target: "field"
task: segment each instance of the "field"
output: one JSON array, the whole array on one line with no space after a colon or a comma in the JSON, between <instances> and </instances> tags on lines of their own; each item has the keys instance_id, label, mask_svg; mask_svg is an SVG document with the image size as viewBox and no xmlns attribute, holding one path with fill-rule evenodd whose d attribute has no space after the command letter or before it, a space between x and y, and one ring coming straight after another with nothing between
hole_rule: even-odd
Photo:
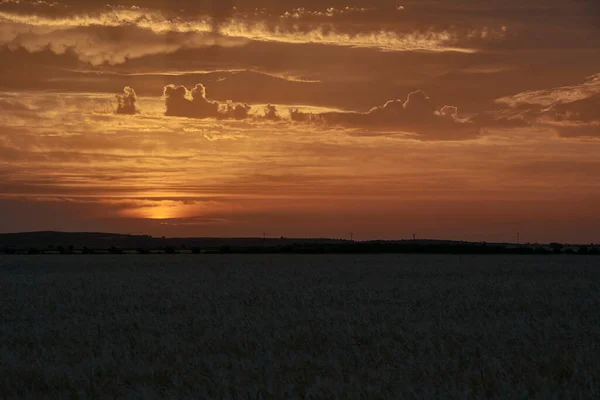
<instances>
[{"instance_id":1,"label":"field","mask_svg":"<svg viewBox=\"0 0 600 400\"><path fill-rule=\"evenodd\" d=\"M333 255L329 256L268 255L144 256L55 256L0 256L0 399L155 398L182 399L470 399L474 398L531 399L600 399L600 260L596 257L542 256Z\"/></svg>"}]
</instances>

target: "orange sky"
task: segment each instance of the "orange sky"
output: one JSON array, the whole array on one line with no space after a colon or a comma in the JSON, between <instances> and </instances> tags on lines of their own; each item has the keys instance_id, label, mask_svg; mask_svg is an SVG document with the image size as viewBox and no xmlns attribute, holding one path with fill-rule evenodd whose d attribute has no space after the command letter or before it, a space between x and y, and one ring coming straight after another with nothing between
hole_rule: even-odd
<instances>
[{"instance_id":1,"label":"orange sky","mask_svg":"<svg viewBox=\"0 0 600 400\"><path fill-rule=\"evenodd\" d=\"M321 1L240 0L199 2L189 0L151 1L0 1L0 232L44 230L104 231L172 236L237 236L348 237L351 231L357 239L420 237L510 242L520 232L522 241L600 242L600 7L593 0L484 1L330 1L326 8Z\"/></svg>"}]
</instances>

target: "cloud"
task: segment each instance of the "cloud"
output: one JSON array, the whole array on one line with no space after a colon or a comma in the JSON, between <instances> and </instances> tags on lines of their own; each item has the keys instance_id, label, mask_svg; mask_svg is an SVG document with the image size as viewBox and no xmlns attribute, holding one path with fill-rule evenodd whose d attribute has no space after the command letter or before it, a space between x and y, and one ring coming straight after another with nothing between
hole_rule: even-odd
<instances>
[{"instance_id":1,"label":"cloud","mask_svg":"<svg viewBox=\"0 0 600 400\"><path fill-rule=\"evenodd\" d=\"M166 116L172 116L194 118L202 119L207 118L244 120L249 117L250 106L246 104L236 103L229 101L221 103L221 102L209 100L206 96L206 89L203 84L198 84L190 90L183 86L167 85L163 91L163 96L165 100L166 110Z\"/></svg>"},{"instance_id":2,"label":"cloud","mask_svg":"<svg viewBox=\"0 0 600 400\"><path fill-rule=\"evenodd\" d=\"M529 91L497 99L496 103L504 107L500 110L492 111L475 116L472 120L484 126L497 127L513 127L533 125L545 126L553 129L562 136L569 137L600 137L600 74L596 74L589 77L581 84L536 91Z\"/></svg>"},{"instance_id":3,"label":"cloud","mask_svg":"<svg viewBox=\"0 0 600 400\"><path fill-rule=\"evenodd\" d=\"M247 39L214 34L210 19L200 20L179 25L177 20L168 21L157 11L123 10L119 9L99 14L84 14L58 18L10 13L0 11L0 45L13 50L21 48L33 53L48 50L57 55L69 53L75 54L79 60L94 65L108 64L112 65L123 64L128 60L140 58L151 55L171 54L179 50L205 48L213 46L228 47L237 47L248 43Z\"/></svg>"},{"instance_id":4,"label":"cloud","mask_svg":"<svg viewBox=\"0 0 600 400\"><path fill-rule=\"evenodd\" d=\"M547 108L542 111L543 116L550 118L556 121L576 121L585 122L600 121L600 93L598 93L589 97L571 102L565 103L556 103Z\"/></svg>"},{"instance_id":5,"label":"cloud","mask_svg":"<svg viewBox=\"0 0 600 400\"><path fill-rule=\"evenodd\" d=\"M269 104L265 106L264 114L262 117L263 119L273 121L278 121L282 120L282 118L279 113L277 107L270 104Z\"/></svg>"},{"instance_id":6,"label":"cloud","mask_svg":"<svg viewBox=\"0 0 600 400\"><path fill-rule=\"evenodd\" d=\"M409 94L405 102L399 99L387 101L384 105L375 107L365 113L351 112L333 112L318 114L304 113L296 109L290 110L291 121L363 128L377 130L391 130L415 133L422 139L447 140L456 140L474 138L479 135L479 126L475 123L458 117L458 107L445 105L440 108L435 106L429 96L422 91L416 91Z\"/></svg>"},{"instance_id":7,"label":"cloud","mask_svg":"<svg viewBox=\"0 0 600 400\"><path fill-rule=\"evenodd\" d=\"M32 109L30 106L22 102L17 98L0 98L0 110L9 111L31 111Z\"/></svg>"},{"instance_id":8,"label":"cloud","mask_svg":"<svg viewBox=\"0 0 600 400\"><path fill-rule=\"evenodd\" d=\"M457 118L458 116L458 108L455 106L451 106L445 105L447 106L443 106L439 112L441 116L448 117Z\"/></svg>"},{"instance_id":9,"label":"cloud","mask_svg":"<svg viewBox=\"0 0 600 400\"><path fill-rule=\"evenodd\" d=\"M281 14L281 18L287 19L288 18L297 20L315 18L315 17L328 18L339 16L359 14L371 11L376 11L376 7L367 8L351 7L347 6L344 8L329 7L321 10L314 9L316 10L307 9L303 7L294 8ZM402 9L397 8L397 12Z\"/></svg>"},{"instance_id":10,"label":"cloud","mask_svg":"<svg viewBox=\"0 0 600 400\"><path fill-rule=\"evenodd\" d=\"M516 107L526 105L531 105L550 106L561 103L567 103L581 100L600 93L600 73L588 77L584 83L576 85L565 86L549 89L534 91L528 91L509 96L503 97L496 100L496 103L511 107Z\"/></svg>"},{"instance_id":11,"label":"cloud","mask_svg":"<svg viewBox=\"0 0 600 400\"><path fill-rule=\"evenodd\" d=\"M560 103L554 104L541 112L538 119L540 123L554 128L562 137L589 137L600 138L600 93L587 98L567 103Z\"/></svg>"},{"instance_id":12,"label":"cloud","mask_svg":"<svg viewBox=\"0 0 600 400\"><path fill-rule=\"evenodd\" d=\"M139 112L136 106L136 102L137 98L136 94L133 88L128 86L123 89L123 94L116 95L117 101L117 105L116 114L122 114L133 115Z\"/></svg>"},{"instance_id":13,"label":"cloud","mask_svg":"<svg viewBox=\"0 0 600 400\"><path fill-rule=\"evenodd\" d=\"M543 107L528 105L523 105L518 107L507 109L494 110L483 112L474 116L469 120L485 128L497 128L504 129L528 127L533 126Z\"/></svg>"},{"instance_id":14,"label":"cloud","mask_svg":"<svg viewBox=\"0 0 600 400\"><path fill-rule=\"evenodd\" d=\"M210 118L225 120L282 121L287 120L293 122L309 124L324 127L341 126L351 128L361 128L376 132L392 131L418 134L420 139L433 140L463 140L477 137L480 132L478 124L460 117L457 107L448 105L437 107L423 91L417 91L410 93L405 101L397 99L373 108L367 112L344 112L332 111L319 113L302 111L297 108L289 108L289 117L283 117L278 107L271 104L266 105L262 114L252 110L250 105L231 101L221 102L208 99L205 86L199 83L190 90L184 86L166 85L163 91L167 116L183 117L203 119Z\"/></svg>"},{"instance_id":15,"label":"cloud","mask_svg":"<svg viewBox=\"0 0 600 400\"><path fill-rule=\"evenodd\" d=\"M234 9L234 0L213 0L209 3L211 3L210 16L211 16L212 26L213 33L219 33L222 25L232 17Z\"/></svg>"},{"instance_id":16,"label":"cloud","mask_svg":"<svg viewBox=\"0 0 600 400\"><path fill-rule=\"evenodd\" d=\"M404 28L391 25L383 29L377 24L349 24L341 21L299 23L267 14L259 18L246 16L240 13L234 14L233 0L221 1L213 0L203 14L188 15L171 11L150 8L107 6L103 11L68 8L71 14L51 15L29 10L18 12L12 9L0 8L0 45L5 45L12 49L23 48L33 53L48 49L58 55L72 50L82 61L97 65L104 63L121 64L130 59L157 54L169 54L182 49L210 47L237 47L245 45L251 41L296 44L310 43L343 47L368 48L394 52L399 51L454 52L473 53L486 46L486 43L502 41L507 34L505 27L472 27L461 29L456 27L414 26Z\"/></svg>"}]
</instances>

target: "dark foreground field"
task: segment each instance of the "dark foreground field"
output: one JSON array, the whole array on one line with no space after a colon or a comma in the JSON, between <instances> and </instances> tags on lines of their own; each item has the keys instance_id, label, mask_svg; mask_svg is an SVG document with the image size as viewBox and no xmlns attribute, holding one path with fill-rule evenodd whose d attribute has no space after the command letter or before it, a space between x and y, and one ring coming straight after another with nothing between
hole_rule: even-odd
<instances>
[{"instance_id":1,"label":"dark foreground field","mask_svg":"<svg viewBox=\"0 0 600 400\"><path fill-rule=\"evenodd\" d=\"M0 399L168 398L173 399L337 399L468 399L472 398L533 399L600 399L600 259L593 257L544 256L437 256L433 255L313 256L308 255L106 256L0 256Z\"/></svg>"}]
</instances>

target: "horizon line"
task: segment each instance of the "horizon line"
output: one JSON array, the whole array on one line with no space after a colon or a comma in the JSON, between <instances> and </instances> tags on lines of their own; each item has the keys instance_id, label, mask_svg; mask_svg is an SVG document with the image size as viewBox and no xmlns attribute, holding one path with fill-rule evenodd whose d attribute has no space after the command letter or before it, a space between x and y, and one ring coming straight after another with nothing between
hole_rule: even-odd
<instances>
[{"instance_id":1,"label":"horizon line","mask_svg":"<svg viewBox=\"0 0 600 400\"><path fill-rule=\"evenodd\" d=\"M88 234L139 237L145 237L155 239L232 239L279 240L330 240L360 243L375 242L399 242L403 241L410 242L417 242L422 241L474 243L498 244L511 245L540 245L557 243L564 245L586 246L591 245L599 245L595 242L585 243L570 243L557 241L543 242L509 242L479 240L475 241L471 240L451 239L417 238L387 239L371 239L365 240L344 238L322 237L312 237L260 236L156 236L140 233L122 233L94 231L72 231L50 230L41 230L39 231L0 232L0 236L5 235L49 234L79 234L84 235Z\"/></svg>"}]
</instances>

